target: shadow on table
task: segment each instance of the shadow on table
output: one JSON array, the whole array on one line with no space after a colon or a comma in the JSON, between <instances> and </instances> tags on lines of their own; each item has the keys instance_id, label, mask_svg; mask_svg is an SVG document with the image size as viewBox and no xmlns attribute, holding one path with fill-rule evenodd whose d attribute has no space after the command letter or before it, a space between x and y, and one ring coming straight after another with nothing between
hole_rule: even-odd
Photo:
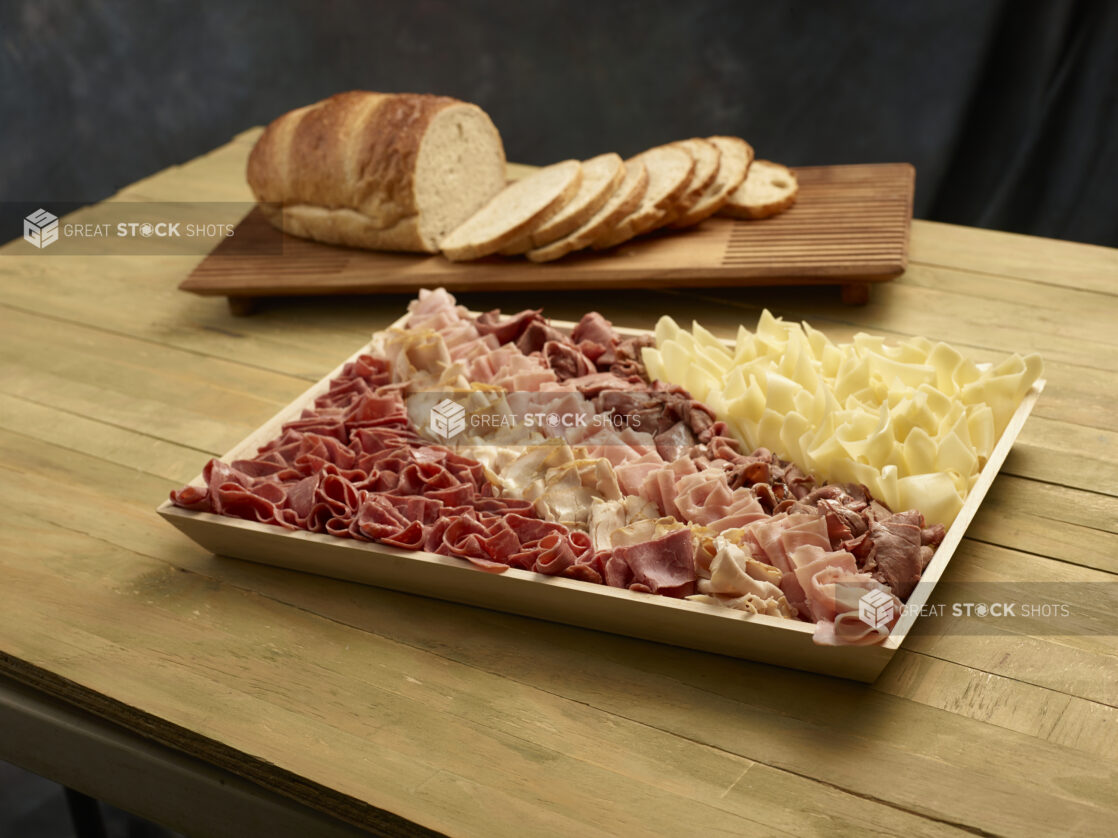
<instances>
[{"instance_id":1,"label":"shadow on table","mask_svg":"<svg viewBox=\"0 0 1118 838\"><path fill-rule=\"evenodd\" d=\"M97 832L96 822L86 821L80 827L72 817L65 787L8 763L0 762L0 835L22 838L90 838L103 834L107 838L181 838L179 834L107 804L83 798L94 807L93 816L99 814L103 832Z\"/></svg>"}]
</instances>

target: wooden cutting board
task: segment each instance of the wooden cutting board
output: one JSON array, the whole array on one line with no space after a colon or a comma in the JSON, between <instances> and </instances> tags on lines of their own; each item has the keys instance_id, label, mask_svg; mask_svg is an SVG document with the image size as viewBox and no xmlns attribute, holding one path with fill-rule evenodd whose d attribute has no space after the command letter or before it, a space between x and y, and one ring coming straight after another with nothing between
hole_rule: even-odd
<instances>
[{"instance_id":1,"label":"wooden cutting board","mask_svg":"<svg viewBox=\"0 0 1118 838\"><path fill-rule=\"evenodd\" d=\"M457 264L437 255L385 253L325 245L278 232L256 208L179 286L196 294L227 296L234 313L248 313L254 299L271 296L370 293L415 293L420 287L445 286L449 291L562 290L593 288L655 288L682 285L717 286L839 284L846 302L865 303L870 283L894 279L905 271L916 170L908 163L807 167L796 169L801 191L795 206L781 215L755 222L715 217L690 230L653 234L604 252L585 251L546 265L500 256Z\"/></svg>"}]
</instances>

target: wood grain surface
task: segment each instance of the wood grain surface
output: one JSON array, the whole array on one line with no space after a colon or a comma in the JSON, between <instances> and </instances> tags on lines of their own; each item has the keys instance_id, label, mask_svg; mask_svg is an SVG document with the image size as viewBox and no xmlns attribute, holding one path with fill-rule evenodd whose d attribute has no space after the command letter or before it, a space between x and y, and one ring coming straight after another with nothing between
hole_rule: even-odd
<instances>
[{"instance_id":1,"label":"wood grain surface","mask_svg":"<svg viewBox=\"0 0 1118 838\"><path fill-rule=\"evenodd\" d=\"M330 246L284 234L273 228L257 209L238 225L235 235L220 243L183 281L180 288L199 294L250 297L351 293L413 293L423 286L442 285L453 291L648 289L691 284L710 287L760 285L839 284L850 287L851 301L864 302L867 295L854 289L900 276L905 267L916 172L910 164L863 165L807 167L796 170L801 187L797 203L785 213L757 222L715 217L691 229L643 237L606 252L585 251L552 263L535 264L521 258L492 257L471 262L451 262L440 256L376 252Z\"/></svg>"},{"instance_id":2,"label":"wood grain surface","mask_svg":"<svg viewBox=\"0 0 1118 838\"><path fill-rule=\"evenodd\" d=\"M696 834L1108 834L1118 814L1118 653L1114 617L1079 618L1067 635L941 631L910 637L874 685L864 685L211 556L160 520L152 508L208 457L227 450L399 313L407 298L345 297L268 302L254 318L234 319L222 303L176 290L198 257L19 257L0 247L0 670L32 687L340 819L386 834L424 828L455 835L543 835ZM879 287L864 308L843 307L826 288L463 294L470 308L542 306L568 320L593 306L620 325L648 327L665 311L683 322L698 318L721 335L755 321L761 308L807 320L841 340L860 330L950 340L981 361L1033 348L1046 356L1048 385L943 580L1112 584L1118 571L1118 254L1113 250L916 221L905 276ZM132 185L113 200L244 201L243 166L254 132L209 154Z\"/></svg>"}]
</instances>

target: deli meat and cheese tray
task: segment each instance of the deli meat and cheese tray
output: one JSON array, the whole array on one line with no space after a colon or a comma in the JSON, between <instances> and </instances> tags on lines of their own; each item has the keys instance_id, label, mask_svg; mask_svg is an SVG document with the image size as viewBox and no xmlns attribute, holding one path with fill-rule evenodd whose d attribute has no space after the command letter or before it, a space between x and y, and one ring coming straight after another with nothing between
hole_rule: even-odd
<instances>
[{"instance_id":1,"label":"deli meat and cheese tray","mask_svg":"<svg viewBox=\"0 0 1118 838\"><path fill-rule=\"evenodd\" d=\"M755 327L723 341L696 323L687 328L663 317L652 334L617 328L593 311L574 324L548 321L540 311L472 313L442 289L421 291L405 315L220 460L214 459L158 511L195 541L216 553L505 611L871 682L898 648L939 578L1043 387L1040 358L1031 354L980 367L945 343L916 338L892 344L866 333L840 345L815 328L763 314Z\"/></svg>"}]
</instances>

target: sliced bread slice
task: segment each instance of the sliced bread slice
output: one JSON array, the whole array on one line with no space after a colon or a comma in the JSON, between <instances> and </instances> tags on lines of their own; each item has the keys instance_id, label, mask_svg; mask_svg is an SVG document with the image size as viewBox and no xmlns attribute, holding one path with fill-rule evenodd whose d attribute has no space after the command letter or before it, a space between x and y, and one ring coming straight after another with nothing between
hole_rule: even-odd
<instances>
[{"instance_id":1,"label":"sliced bread slice","mask_svg":"<svg viewBox=\"0 0 1118 838\"><path fill-rule=\"evenodd\" d=\"M661 227L671 223L689 211L703 196L710 185L715 179L720 168L721 154L719 147L705 139L697 138L678 141L673 144L686 150L695 159L696 164L689 182L683 193L669 209L667 214L655 227Z\"/></svg>"},{"instance_id":2,"label":"sliced bread slice","mask_svg":"<svg viewBox=\"0 0 1118 838\"><path fill-rule=\"evenodd\" d=\"M754 153L752 147L741 138L729 136L714 136L706 138L721 150L720 166L716 176L701 198L691 209L677 217L670 226L674 229L684 228L697 224L719 211L729 200L731 195L744 181L753 159Z\"/></svg>"},{"instance_id":3,"label":"sliced bread slice","mask_svg":"<svg viewBox=\"0 0 1118 838\"><path fill-rule=\"evenodd\" d=\"M528 234L502 249L501 254L516 255L551 243L577 230L604 205L625 177L625 167L622 158L617 153L609 152L582 162L582 183L578 193L556 214L538 226Z\"/></svg>"},{"instance_id":4,"label":"sliced bread slice","mask_svg":"<svg viewBox=\"0 0 1118 838\"><path fill-rule=\"evenodd\" d=\"M624 163L624 179L597 213L577 230L545 246L528 251L527 258L534 262L549 262L589 246L605 231L611 229L639 206L648 188L649 182L648 170L643 161L634 159Z\"/></svg>"},{"instance_id":5,"label":"sliced bread slice","mask_svg":"<svg viewBox=\"0 0 1118 838\"><path fill-rule=\"evenodd\" d=\"M440 248L448 259L455 261L479 258L496 252L559 211L576 195L581 184L582 172L581 164L576 160L567 160L541 169L509 185L440 242Z\"/></svg>"},{"instance_id":6,"label":"sliced bread slice","mask_svg":"<svg viewBox=\"0 0 1118 838\"><path fill-rule=\"evenodd\" d=\"M648 188L641 202L636 209L593 242L592 247L597 250L615 246L651 229L660 221L686 188L695 167L695 160L686 150L678 146L669 144L652 148L632 158L644 163L648 170L649 178Z\"/></svg>"},{"instance_id":7,"label":"sliced bread slice","mask_svg":"<svg viewBox=\"0 0 1118 838\"><path fill-rule=\"evenodd\" d=\"M765 160L755 160L750 167L746 179L740 187L733 192L718 214L745 219L760 219L775 215L786 210L794 204L798 193L798 182L794 173L785 166Z\"/></svg>"}]
</instances>

